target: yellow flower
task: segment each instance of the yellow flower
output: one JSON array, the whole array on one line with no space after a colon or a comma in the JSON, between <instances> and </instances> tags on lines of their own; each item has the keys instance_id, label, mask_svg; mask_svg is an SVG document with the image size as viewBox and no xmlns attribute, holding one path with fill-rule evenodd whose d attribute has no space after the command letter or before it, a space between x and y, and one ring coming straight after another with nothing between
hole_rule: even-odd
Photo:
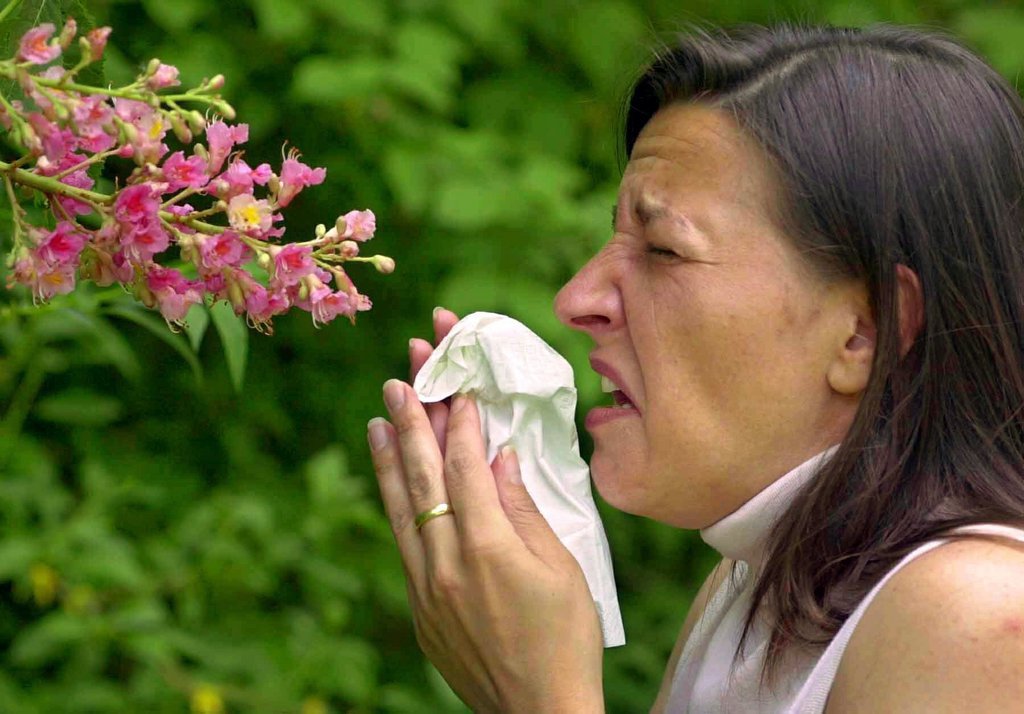
<instances>
[{"instance_id":1,"label":"yellow flower","mask_svg":"<svg viewBox=\"0 0 1024 714\"><path fill-rule=\"evenodd\" d=\"M38 606L45 607L53 603L59 590L60 582L59 574L48 564L38 563L31 566L29 574L34 600Z\"/></svg>"},{"instance_id":2,"label":"yellow flower","mask_svg":"<svg viewBox=\"0 0 1024 714\"><path fill-rule=\"evenodd\" d=\"M310 696L305 699L302 705L301 714L329 714L328 706L324 700L315 696Z\"/></svg>"},{"instance_id":3,"label":"yellow flower","mask_svg":"<svg viewBox=\"0 0 1024 714\"><path fill-rule=\"evenodd\" d=\"M199 686L193 691L190 704L192 714L225 714L224 702L217 688L210 685L203 685Z\"/></svg>"}]
</instances>

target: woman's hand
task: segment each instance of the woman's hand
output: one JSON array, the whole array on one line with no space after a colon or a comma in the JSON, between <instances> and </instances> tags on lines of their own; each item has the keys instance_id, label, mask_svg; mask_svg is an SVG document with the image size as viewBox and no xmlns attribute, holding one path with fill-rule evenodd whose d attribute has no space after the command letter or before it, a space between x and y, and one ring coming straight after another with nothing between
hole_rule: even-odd
<instances>
[{"instance_id":1,"label":"woman's hand","mask_svg":"<svg viewBox=\"0 0 1024 714\"><path fill-rule=\"evenodd\" d=\"M457 396L449 408L442 405L425 409L407 384L391 379L385 386L385 399L394 426L381 418L370 421L369 439L383 500L403 561L418 643L459 696L475 711L602 712L602 643L597 613L580 567L550 529L521 483L516 455L506 448L491 465L487 464L477 407L471 397ZM416 529L415 517L440 503L450 503L453 515L435 517ZM454 314L442 310L434 316L439 339L454 323ZM413 340L410 350L414 368L429 356L430 346Z\"/></svg>"}]
</instances>

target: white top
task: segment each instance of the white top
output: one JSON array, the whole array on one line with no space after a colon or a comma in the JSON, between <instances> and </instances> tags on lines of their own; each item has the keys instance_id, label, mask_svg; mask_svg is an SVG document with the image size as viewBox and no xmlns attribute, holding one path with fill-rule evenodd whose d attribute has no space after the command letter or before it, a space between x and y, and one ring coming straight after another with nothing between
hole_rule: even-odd
<instances>
[{"instance_id":1,"label":"white top","mask_svg":"<svg viewBox=\"0 0 1024 714\"><path fill-rule=\"evenodd\" d=\"M700 532L703 539L725 557L737 561L735 575L725 578L692 630L682 652L673 679L666 711L671 713L716 714L820 714L824 708L844 650L868 605L892 576L913 559L950 541L946 539L928 541L909 553L876 584L849 617L824 651L790 648L785 653L775 686L758 689L770 631L765 621L756 620L745 644L742 658L734 660L756 579L751 577L763 564L764 549L771 527L781 517L802 486L817 473L819 466L838 448L834 446L797 467L764 489L733 513ZM1000 536L1024 542L1024 530L996 524L979 524L956 529L960 532Z\"/></svg>"}]
</instances>

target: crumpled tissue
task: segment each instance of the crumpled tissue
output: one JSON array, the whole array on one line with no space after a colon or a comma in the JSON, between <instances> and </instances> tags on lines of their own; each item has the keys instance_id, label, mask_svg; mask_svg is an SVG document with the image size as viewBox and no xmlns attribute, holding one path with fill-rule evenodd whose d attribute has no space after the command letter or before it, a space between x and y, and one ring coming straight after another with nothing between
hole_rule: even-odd
<instances>
[{"instance_id":1,"label":"crumpled tissue","mask_svg":"<svg viewBox=\"0 0 1024 714\"><path fill-rule=\"evenodd\" d=\"M588 467L579 454L574 417L577 397L572 369L568 362L525 325L508 316L478 311L463 318L439 344L414 379L414 388L422 402L438 402L457 393L474 393L479 412L489 461L493 460L501 447L511 442L520 461L523 484L558 537L578 561L584 573L599 615L605 647L619 646L625 642L608 544L592 495Z\"/></svg>"}]
</instances>

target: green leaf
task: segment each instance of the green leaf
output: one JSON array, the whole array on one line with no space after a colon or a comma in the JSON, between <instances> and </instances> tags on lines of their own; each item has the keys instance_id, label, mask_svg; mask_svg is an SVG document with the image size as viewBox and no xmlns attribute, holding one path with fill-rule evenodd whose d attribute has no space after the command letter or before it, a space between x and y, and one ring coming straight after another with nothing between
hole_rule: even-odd
<instances>
[{"instance_id":1,"label":"green leaf","mask_svg":"<svg viewBox=\"0 0 1024 714\"><path fill-rule=\"evenodd\" d=\"M61 612L54 612L36 623L28 626L22 630L14 641L9 653L10 660L18 665L30 667L38 666L67 655L70 648L83 642L89 636L89 627L85 621Z\"/></svg>"},{"instance_id":2,"label":"green leaf","mask_svg":"<svg viewBox=\"0 0 1024 714\"><path fill-rule=\"evenodd\" d=\"M123 409L121 402L113 397L85 388L73 387L62 392L39 400L34 409L35 416L47 421L80 426L105 426L117 420L121 416Z\"/></svg>"},{"instance_id":3,"label":"green leaf","mask_svg":"<svg viewBox=\"0 0 1024 714\"><path fill-rule=\"evenodd\" d=\"M39 549L38 541L33 538L20 536L18 537L6 537L0 544L0 582L9 580L28 571L32 563L36 560Z\"/></svg>"},{"instance_id":4,"label":"green leaf","mask_svg":"<svg viewBox=\"0 0 1024 714\"><path fill-rule=\"evenodd\" d=\"M174 0L174 2L167 2L163 0L142 0L146 11L153 20L170 32L180 32L191 28L210 12L213 6L204 0Z\"/></svg>"},{"instance_id":5,"label":"green leaf","mask_svg":"<svg viewBox=\"0 0 1024 714\"><path fill-rule=\"evenodd\" d=\"M204 336L210 321L209 313L205 304L195 304L190 309L186 316L184 328L194 352L198 353Z\"/></svg>"},{"instance_id":6,"label":"green leaf","mask_svg":"<svg viewBox=\"0 0 1024 714\"><path fill-rule=\"evenodd\" d=\"M233 309L229 303L222 301L211 306L210 313L214 326L220 338L223 348L230 378L236 391L240 392L244 382L248 353L248 341L249 333L241 317L234 314Z\"/></svg>"},{"instance_id":7,"label":"green leaf","mask_svg":"<svg viewBox=\"0 0 1024 714\"><path fill-rule=\"evenodd\" d=\"M292 87L292 92L296 99L318 105L333 105L349 99L364 98L385 92L385 85L389 79L388 66L376 58L363 58L343 59L319 56L304 59L295 69Z\"/></svg>"},{"instance_id":8,"label":"green leaf","mask_svg":"<svg viewBox=\"0 0 1024 714\"><path fill-rule=\"evenodd\" d=\"M166 323L152 313L141 308L126 304L109 306L104 309L104 313L130 321L142 327L164 342L181 355L192 369L198 383L202 381L202 367L196 355L182 336L171 332Z\"/></svg>"}]
</instances>

